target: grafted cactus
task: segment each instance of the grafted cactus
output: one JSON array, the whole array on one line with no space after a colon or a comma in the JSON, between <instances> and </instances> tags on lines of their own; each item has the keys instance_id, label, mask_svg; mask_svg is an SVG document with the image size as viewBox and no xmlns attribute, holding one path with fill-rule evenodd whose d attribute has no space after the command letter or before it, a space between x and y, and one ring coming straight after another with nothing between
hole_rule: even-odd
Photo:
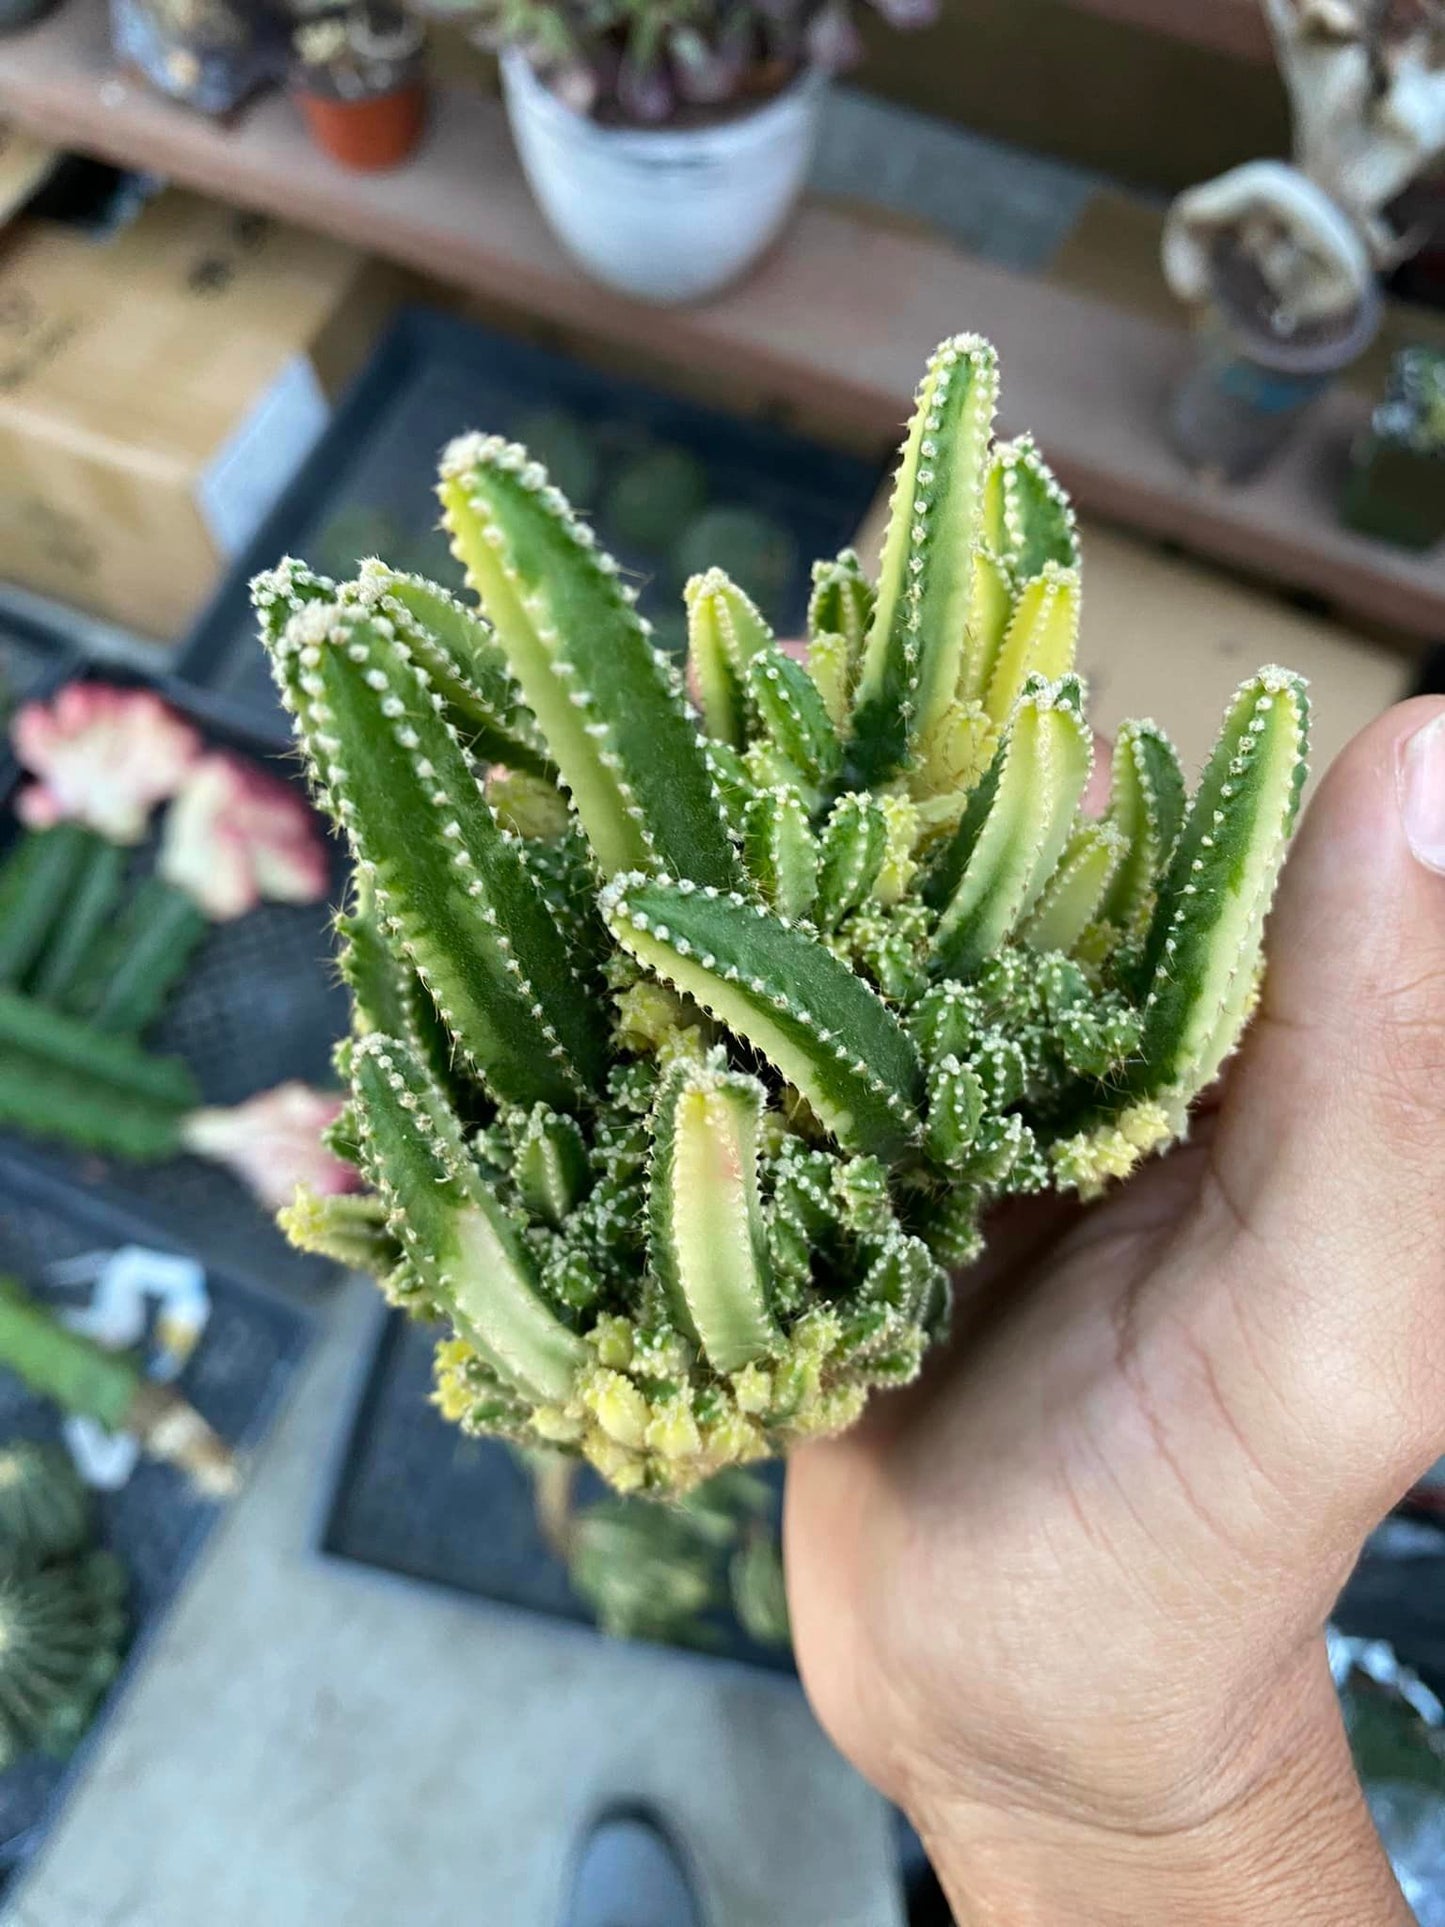
<instances>
[{"instance_id":1,"label":"grafted cactus","mask_svg":"<svg viewBox=\"0 0 1445 1927\"><path fill-rule=\"evenodd\" d=\"M396 1303L452 1325L437 1366L441 1405L467 1427L583 1453L620 1489L671 1492L855 1420L871 1388L907 1382L948 1320L950 1271L977 1256L992 1202L1053 1186L1090 1195L1185 1129L1188 1106L1236 1042L1255 997L1262 923L1299 799L1308 719L1300 681L1269 668L1241 688L1192 803L1169 742L1148 722L1122 731L1105 816L1083 813L1094 748L1073 663L1079 604L1079 550L1068 502L1031 442L993 443L996 358L985 342L961 337L932 359L905 446L877 590L849 554L816 569L805 663L780 647L760 610L718 570L686 590L695 712L611 561L521 447L469 435L443 457L444 518L486 618L375 564L341 587L288 562L255 585L263 628L321 800L352 841L358 881L342 930L355 1022L340 1059L353 1096L334 1141L358 1159L377 1204L307 1199L286 1221L300 1243L365 1259ZM527 749L528 808L487 759L500 726Z\"/></svg>"}]
</instances>

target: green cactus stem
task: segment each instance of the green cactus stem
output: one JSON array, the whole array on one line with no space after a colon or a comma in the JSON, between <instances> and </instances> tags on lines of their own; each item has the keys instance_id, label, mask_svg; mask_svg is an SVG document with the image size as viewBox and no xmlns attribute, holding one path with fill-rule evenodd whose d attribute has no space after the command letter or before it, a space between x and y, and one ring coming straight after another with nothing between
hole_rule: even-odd
<instances>
[{"instance_id":1,"label":"green cactus stem","mask_svg":"<svg viewBox=\"0 0 1445 1927\"><path fill-rule=\"evenodd\" d=\"M88 1541L92 1524L89 1494L64 1446L27 1439L17 1439L0 1448L0 1568L13 1571L76 1555Z\"/></svg>"},{"instance_id":2,"label":"green cactus stem","mask_svg":"<svg viewBox=\"0 0 1445 1927\"><path fill-rule=\"evenodd\" d=\"M179 1467L204 1494L220 1497L234 1489L238 1475L233 1452L174 1387L148 1379L133 1354L109 1350L87 1336L70 1328L12 1279L0 1277L0 1367L15 1372L32 1391L55 1402L67 1413L92 1419L110 1431L130 1432L150 1456Z\"/></svg>"},{"instance_id":3,"label":"green cactus stem","mask_svg":"<svg viewBox=\"0 0 1445 1927\"><path fill-rule=\"evenodd\" d=\"M181 982L210 929L209 921L192 897L154 874L142 880L112 928L98 941L93 964L68 986L70 994L61 1001L102 1031L124 1038L138 1038L158 1016L173 989Z\"/></svg>"},{"instance_id":4,"label":"green cactus stem","mask_svg":"<svg viewBox=\"0 0 1445 1927\"><path fill-rule=\"evenodd\" d=\"M125 1038L105 1035L84 1021L7 990L0 990L0 1052L11 1058L25 1058L58 1074L70 1074L87 1081L99 1092L138 1098L179 1112L193 1107L199 1098L191 1073L181 1060L149 1054Z\"/></svg>"},{"instance_id":5,"label":"green cactus stem","mask_svg":"<svg viewBox=\"0 0 1445 1927\"><path fill-rule=\"evenodd\" d=\"M113 917L121 896L128 859L128 851L91 833L89 847L63 913L53 929L27 986L41 1000L64 1005L76 980L85 969L95 947Z\"/></svg>"},{"instance_id":6,"label":"green cactus stem","mask_svg":"<svg viewBox=\"0 0 1445 1927\"><path fill-rule=\"evenodd\" d=\"M876 594L850 553L815 568L806 664L780 650L764 610L715 565L686 587L693 714L612 564L524 450L475 435L451 445L442 466L444 518L482 606L461 646L456 605L410 586L404 604L373 586L261 581L260 620L321 801L350 836L359 882L342 928L354 1023L340 1061L352 1098L338 1133L375 1193L372 1205L301 1199L284 1220L298 1242L368 1266L394 1303L452 1326L437 1355L437 1403L463 1427L588 1460L619 1491L666 1496L854 1421L873 1388L907 1383L948 1321L949 1273L980 1255L990 1206L1051 1188L1089 1193L1186 1130L1188 1107L1237 1040L1255 992L1263 924L1303 776L1306 714L1298 683L1270 670L1242 689L1192 804L1171 748L1152 724L1125 725L1105 818L1082 811L1093 747L1075 661L1081 559L1068 501L1031 442L990 443L998 367L986 343L960 336L931 360L904 450ZM459 719L500 672L515 695L508 726L536 746L538 768L498 779Z\"/></svg>"},{"instance_id":7,"label":"green cactus stem","mask_svg":"<svg viewBox=\"0 0 1445 1927\"><path fill-rule=\"evenodd\" d=\"M607 874L656 863L723 887L737 879L737 866L700 743L690 724L672 665L653 647L615 563L598 551L589 531L521 448L490 438L470 437L452 445L443 457L441 501L457 553L486 600L499 644L550 748L599 863Z\"/></svg>"},{"instance_id":8,"label":"green cactus stem","mask_svg":"<svg viewBox=\"0 0 1445 1927\"><path fill-rule=\"evenodd\" d=\"M96 1551L38 1569L23 1567L0 1571L0 1769L38 1750L61 1758L70 1753L90 1724L100 1700L118 1672L128 1630L123 1569L109 1553Z\"/></svg>"},{"instance_id":9,"label":"green cactus stem","mask_svg":"<svg viewBox=\"0 0 1445 1927\"><path fill-rule=\"evenodd\" d=\"M98 837L77 822L63 822L48 830L25 833L7 856L0 870L0 986L19 984L39 958L77 884Z\"/></svg>"},{"instance_id":10,"label":"green cactus stem","mask_svg":"<svg viewBox=\"0 0 1445 1927\"><path fill-rule=\"evenodd\" d=\"M653 1113L653 1145L649 1192L649 1242L651 1265L665 1293L676 1324L719 1374L730 1374L774 1351L779 1336L769 1310L770 1281L767 1240L759 1187L759 1151L766 1092L755 1078L729 1071L721 1054L703 1064L680 1059L664 1078Z\"/></svg>"},{"instance_id":11,"label":"green cactus stem","mask_svg":"<svg viewBox=\"0 0 1445 1927\"><path fill-rule=\"evenodd\" d=\"M310 605L288 630L279 661L284 687L326 786L321 794L342 826L385 916L453 1034L464 1038L468 1057L500 1098L518 1102L567 1102L597 1077L601 1041L587 1021L585 991L562 933L523 860L518 840L500 829L455 729L433 704L430 678L389 619L338 603ZM426 825L426 833L398 839L388 833L397 821Z\"/></svg>"}]
</instances>

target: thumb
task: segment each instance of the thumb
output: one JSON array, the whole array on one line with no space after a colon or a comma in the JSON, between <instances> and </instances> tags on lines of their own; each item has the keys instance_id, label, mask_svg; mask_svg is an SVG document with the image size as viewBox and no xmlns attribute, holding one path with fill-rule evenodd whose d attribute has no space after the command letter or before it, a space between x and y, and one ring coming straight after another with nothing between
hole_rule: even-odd
<instances>
[{"instance_id":1,"label":"thumb","mask_svg":"<svg viewBox=\"0 0 1445 1927\"><path fill-rule=\"evenodd\" d=\"M1353 740L1324 778L1287 864L1269 930L1270 964L1260 1010L1229 1083L1210 1162L1229 1215L1257 1248L1262 1276L1248 1282L1291 1362L1320 1362L1329 1382L1313 1388L1342 1427L1340 1448L1359 1447L1387 1487L1418 1474L1439 1451L1445 1419L1445 701L1424 697L1392 709Z\"/></svg>"}]
</instances>

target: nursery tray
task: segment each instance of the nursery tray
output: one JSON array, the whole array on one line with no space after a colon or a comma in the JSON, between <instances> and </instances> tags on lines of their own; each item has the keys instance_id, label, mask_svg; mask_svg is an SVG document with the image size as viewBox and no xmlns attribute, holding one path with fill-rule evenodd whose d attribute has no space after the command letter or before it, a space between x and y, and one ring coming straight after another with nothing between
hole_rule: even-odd
<instances>
[{"instance_id":1,"label":"nursery tray","mask_svg":"<svg viewBox=\"0 0 1445 1927\"><path fill-rule=\"evenodd\" d=\"M15 708L75 665L77 659L69 646L48 629L25 618L6 612L0 612L0 732L6 727Z\"/></svg>"},{"instance_id":2,"label":"nursery tray","mask_svg":"<svg viewBox=\"0 0 1445 1927\"><path fill-rule=\"evenodd\" d=\"M470 1438L444 1419L431 1402L435 1332L381 1306L375 1340L366 1348L356 1400L341 1438L337 1471L327 1493L319 1538L321 1552L405 1580L439 1586L498 1605L546 1615L596 1632L589 1606L571 1589L565 1569L545 1543L534 1516L530 1477L507 1446L496 1440ZM786 1677L795 1676L790 1652L757 1644L731 1619L712 1621L717 1643L682 1649L703 1660L736 1660ZM584 1505L604 1492L600 1482L585 1469L578 1477L577 1497Z\"/></svg>"},{"instance_id":3,"label":"nursery tray","mask_svg":"<svg viewBox=\"0 0 1445 1927\"><path fill-rule=\"evenodd\" d=\"M682 401L444 315L410 309L386 336L320 441L225 582L184 647L177 666L184 677L224 693L275 741L290 742L290 727L276 700L247 595L250 577L290 552L327 574L346 575L369 553L460 587L459 571L436 525L435 479L438 453L453 436L472 428L525 438L539 411L560 411L583 431L597 461L597 484L589 499L601 536L640 585L639 607L656 622L659 641L681 648L682 576L674 557L639 547L614 533L606 506L612 484L637 456L663 447L684 452L705 476L708 508L746 506L786 532L791 559L784 584L768 600L767 614L785 630L802 631L813 561L849 545L884 479L884 468L782 430Z\"/></svg>"},{"instance_id":4,"label":"nursery tray","mask_svg":"<svg viewBox=\"0 0 1445 1927\"><path fill-rule=\"evenodd\" d=\"M100 1725L115 1705L120 1690L143 1663L147 1646L223 1507L198 1495L176 1469L142 1459L121 1490L96 1494L98 1538L125 1566L131 1637L127 1659L87 1738L67 1762L32 1755L0 1774L0 1890L15 1880L54 1821ZM310 1338L309 1315L220 1269L207 1269L210 1320L179 1382L180 1389L220 1435L243 1452L260 1442ZM56 1305L83 1303L86 1289L47 1285L49 1267L130 1244L174 1250L151 1226L104 1203L77 1197L54 1179L16 1165L0 1153L0 1273L17 1277L30 1291ZM60 1413L7 1372L0 1372L0 1444L19 1438L54 1439L60 1436Z\"/></svg>"},{"instance_id":5,"label":"nursery tray","mask_svg":"<svg viewBox=\"0 0 1445 1927\"><path fill-rule=\"evenodd\" d=\"M334 967L330 906L342 899L346 870L339 847L332 843L333 879L327 902L304 906L265 904L235 922L213 928L159 1020L145 1035L148 1049L181 1057L191 1066L206 1104L231 1105L289 1078L332 1086L331 1047L347 1028L347 999ZM150 1224L159 1235L239 1275L301 1295L314 1293L337 1275L329 1261L293 1249L241 1184L219 1168L188 1156L153 1164L132 1164L0 1131L0 1150L16 1161L55 1175L77 1192L107 1200ZM213 696L167 680L148 684L197 725L209 743L255 759L300 788L299 766ZM98 679L133 686L145 679L108 667ZM4 796L12 798L18 777L12 764L0 772ZM151 842L137 856L140 875L154 858ZM13 816L7 814L4 836L13 834ZM51 677L51 690L69 677Z\"/></svg>"}]
</instances>

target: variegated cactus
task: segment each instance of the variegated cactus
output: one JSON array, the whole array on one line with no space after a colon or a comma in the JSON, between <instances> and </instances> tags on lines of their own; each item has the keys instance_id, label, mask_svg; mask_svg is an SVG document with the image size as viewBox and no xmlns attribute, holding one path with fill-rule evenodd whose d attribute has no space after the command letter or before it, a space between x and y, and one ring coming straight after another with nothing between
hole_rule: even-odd
<instances>
[{"instance_id":1,"label":"variegated cactus","mask_svg":"<svg viewBox=\"0 0 1445 1927\"><path fill-rule=\"evenodd\" d=\"M1120 734L1107 812L1083 813L1094 748L1073 663L1079 608L1078 542L1067 501L1031 442L993 442L996 356L982 340L958 338L931 360L902 459L877 592L851 554L817 567L805 663L779 647L762 613L718 571L689 583L690 687L655 646L616 567L522 448L471 435L446 451L440 486L445 521L483 612L375 563L341 588L288 561L255 584L262 626L322 802L351 839L357 889L341 928L356 1020L340 1059L354 1096L336 1137L359 1161L377 1201L301 1199L286 1220L299 1242L370 1264L396 1302L451 1323L439 1356L439 1401L464 1426L581 1452L620 1489L670 1491L854 1421L872 1388L907 1382L949 1317L949 1273L977 1255L993 1201L1054 1186L1091 1194L1183 1130L1189 1105L1236 1042L1255 995L1263 924L1305 769L1306 700L1298 679L1270 668L1241 688L1192 803L1168 740L1148 722Z\"/></svg>"}]
</instances>

